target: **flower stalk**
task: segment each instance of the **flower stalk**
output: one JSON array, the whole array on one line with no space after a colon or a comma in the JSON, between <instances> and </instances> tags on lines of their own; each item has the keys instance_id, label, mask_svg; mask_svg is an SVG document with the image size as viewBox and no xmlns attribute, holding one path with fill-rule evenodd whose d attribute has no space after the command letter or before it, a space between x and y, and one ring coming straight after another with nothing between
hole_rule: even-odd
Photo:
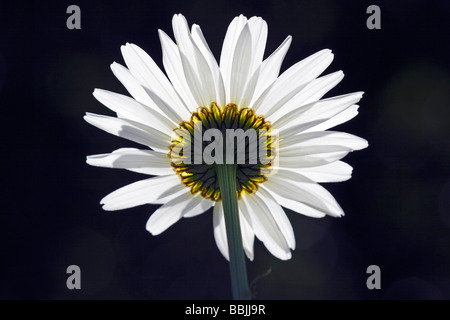
<instances>
[{"instance_id":1,"label":"flower stalk","mask_svg":"<svg viewBox=\"0 0 450 320\"><path fill-rule=\"evenodd\" d=\"M222 202L224 214L229 252L230 269L231 277L233 300L251 300L247 277L246 264L243 247L241 231L239 219L239 214L238 201L236 187L236 174L237 164L217 164L217 174Z\"/></svg>"}]
</instances>

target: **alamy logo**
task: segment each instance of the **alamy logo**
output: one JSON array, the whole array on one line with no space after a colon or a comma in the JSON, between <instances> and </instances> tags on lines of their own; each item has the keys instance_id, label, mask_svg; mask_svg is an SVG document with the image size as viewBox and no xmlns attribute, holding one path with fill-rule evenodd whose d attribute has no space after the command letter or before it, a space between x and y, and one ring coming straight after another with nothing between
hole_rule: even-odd
<instances>
[{"instance_id":1,"label":"alamy logo","mask_svg":"<svg viewBox=\"0 0 450 320\"><path fill-rule=\"evenodd\" d=\"M67 7L66 12L68 14L72 14L67 18L66 22L66 25L69 30L77 29L81 29L81 11L79 6L75 5L71 5Z\"/></svg>"},{"instance_id":2,"label":"alamy logo","mask_svg":"<svg viewBox=\"0 0 450 320\"><path fill-rule=\"evenodd\" d=\"M222 130L211 128L203 131L202 122L197 122L191 130L180 128L174 131L172 139L178 143L171 148L171 159L177 164L205 164L209 165L214 164L256 164L269 165L273 168L277 166L276 159L278 140L278 134L277 130L265 130L267 129L255 130L251 128L244 130L240 128Z\"/></svg>"},{"instance_id":3,"label":"alamy logo","mask_svg":"<svg viewBox=\"0 0 450 320\"><path fill-rule=\"evenodd\" d=\"M71 265L67 267L66 273L71 275L67 278L66 283L67 288L71 290L76 289L81 289L81 271L79 266L75 265Z\"/></svg>"},{"instance_id":4,"label":"alamy logo","mask_svg":"<svg viewBox=\"0 0 450 320\"><path fill-rule=\"evenodd\" d=\"M372 14L367 18L366 25L369 30L377 29L381 29L381 11L379 6L375 5L371 5L367 8L366 13L368 14Z\"/></svg>"},{"instance_id":5,"label":"alamy logo","mask_svg":"<svg viewBox=\"0 0 450 320\"><path fill-rule=\"evenodd\" d=\"M369 290L377 289L381 289L381 271L379 266L377 265L369 265L366 271L367 274L371 274L368 278L366 282L366 285Z\"/></svg>"}]
</instances>

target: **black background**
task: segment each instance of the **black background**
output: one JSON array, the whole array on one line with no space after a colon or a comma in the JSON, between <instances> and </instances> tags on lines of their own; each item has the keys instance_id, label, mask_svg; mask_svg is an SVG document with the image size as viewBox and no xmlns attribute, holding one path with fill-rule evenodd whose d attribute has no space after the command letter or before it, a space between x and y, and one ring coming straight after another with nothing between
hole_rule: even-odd
<instances>
[{"instance_id":1,"label":"black background","mask_svg":"<svg viewBox=\"0 0 450 320\"><path fill-rule=\"evenodd\" d=\"M214 54L218 57L227 26L235 15L261 16L268 22L269 34L266 57L290 34L293 40L282 69L325 47L333 50L336 57L326 73L343 70L346 76L327 96L365 90L358 117L337 128L364 137L369 141L369 148L349 155L344 160L354 167L353 178L347 182L326 185L346 211L346 217L313 219L286 210L296 233L297 247L290 261L278 261L259 242L255 242L255 260L248 263L249 278L253 279L271 268L271 274L257 282L254 291L255 299L450 299L450 293L450 90L449 1L179 1L62 1L16 2L0 5L1 208L0 219L0 299L231 299L228 264L216 248L213 236L211 210L195 218L182 220L160 235L153 238L145 229L146 220L157 207L145 206L109 213L102 211L98 200L113 190L144 177L127 171L91 167L85 164L86 155L110 152L120 147L133 146L131 142L109 135L85 123L82 118L85 112L113 114L92 97L94 87L126 93L109 68L113 60L123 64L119 47L127 42L136 43L149 53L162 68L158 28L172 35L171 20L174 13L183 13L190 24L199 23ZM82 290L68 290L66 268L74 264L81 267ZM75 3L81 8L81 30L68 30L66 8ZM381 8L381 30L368 30L366 9L372 3ZM369 290L366 286L368 265L378 265L381 269L381 290Z\"/></svg>"}]
</instances>

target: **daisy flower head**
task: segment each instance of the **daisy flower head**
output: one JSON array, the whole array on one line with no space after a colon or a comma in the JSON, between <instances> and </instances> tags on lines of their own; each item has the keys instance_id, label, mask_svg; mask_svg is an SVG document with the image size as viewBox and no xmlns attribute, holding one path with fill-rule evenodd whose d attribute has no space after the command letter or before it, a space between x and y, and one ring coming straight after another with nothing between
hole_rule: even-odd
<instances>
[{"instance_id":1,"label":"daisy flower head","mask_svg":"<svg viewBox=\"0 0 450 320\"><path fill-rule=\"evenodd\" d=\"M263 60L268 31L266 22L260 17L247 18L242 15L233 19L226 32L219 61L215 59L198 25L189 26L184 16L177 14L172 20L175 42L163 31L159 30L163 56L164 73L149 55L136 45L128 43L120 48L127 67L115 62L110 66L113 72L132 97L98 89L94 91L95 98L118 115L114 117L86 113L85 121L107 132L143 145L141 149L121 148L110 153L87 156L87 163L94 166L126 169L151 176L114 191L101 200L104 210L119 210L146 204L162 204L148 219L146 229L154 235L160 234L183 217L194 217L213 207L213 230L217 246L225 258L230 259L222 201L224 189L231 188L236 195L243 249L250 260L254 258L254 240L256 236L275 257L284 260L291 258L291 250L295 249L294 232L283 208L313 217L333 216L340 217L344 212L332 195L318 183L345 181L351 177L352 167L340 160L350 152L368 147L367 141L351 134L328 130L357 116L358 102L362 96L362 91L323 99L325 94L343 79L343 71L320 76L333 60L333 54L329 49L322 50L296 63L280 75L280 69L291 42L291 36L287 37L273 53ZM232 168L231 180L223 171L225 163Z\"/></svg>"}]
</instances>

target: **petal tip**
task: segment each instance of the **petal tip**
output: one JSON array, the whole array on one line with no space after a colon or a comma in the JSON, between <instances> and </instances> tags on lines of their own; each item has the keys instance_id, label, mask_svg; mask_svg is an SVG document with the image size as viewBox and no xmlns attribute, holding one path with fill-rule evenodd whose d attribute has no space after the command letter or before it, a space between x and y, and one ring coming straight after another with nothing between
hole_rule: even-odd
<instances>
[{"instance_id":1,"label":"petal tip","mask_svg":"<svg viewBox=\"0 0 450 320\"><path fill-rule=\"evenodd\" d=\"M116 211L116 209L112 208L109 206L107 205L109 204L104 204L103 203L102 208L104 211L109 211L107 212L112 211ZM102 204L102 202L99 203Z\"/></svg>"}]
</instances>

